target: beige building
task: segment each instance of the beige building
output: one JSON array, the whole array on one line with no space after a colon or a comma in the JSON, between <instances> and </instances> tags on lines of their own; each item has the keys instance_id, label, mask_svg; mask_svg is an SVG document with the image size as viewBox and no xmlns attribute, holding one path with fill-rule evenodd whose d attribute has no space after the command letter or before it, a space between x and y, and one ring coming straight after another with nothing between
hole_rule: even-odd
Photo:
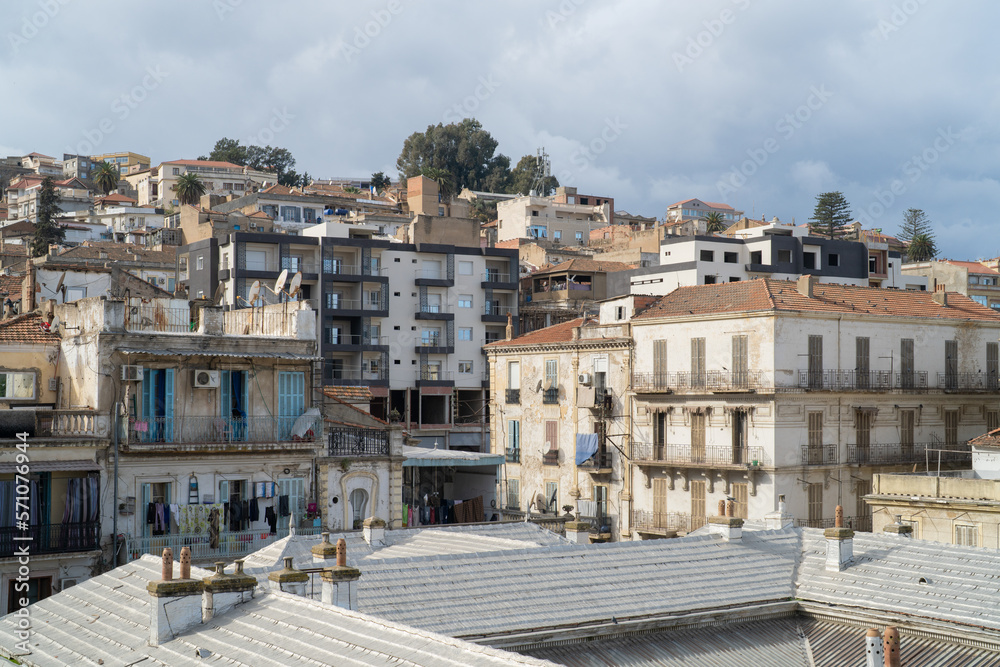
<instances>
[{"instance_id":1,"label":"beige building","mask_svg":"<svg viewBox=\"0 0 1000 667\"><path fill-rule=\"evenodd\" d=\"M180 204L175 189L178 178L187 173L195 173L205 186L207 194L242 196L255 190L277 182L277 177L275 173L259 171L227 162L196 160L173 160L148 169L127 174L122 177L135 189L138 206L153 206L165 208L177 208Z\"/></svg>"},{"instance_id":2,"label":"beige building","mask_svg":"<svg viewBox=\"0 0 1000 667\"><path fill-rule=\"evenodd\" d=\"M737 222L743 215L743 211L736 210L731 206L724 203L708 202L695 198L680 201L668 206L665 219L665 223L672 223L702 220L707 214L715 212L722 215L724 222L728 225Z\"/></svg>"},{"instance_id":3,"label":"beige building","mask_svg":"<svg viewBox=\"0 0 1000 667\"><path fill-rule=\"evenodd\" d=\"M902 275L922 276L926 278L928 284L927 289L932 291L938 287L963 294L983 305L1000 311L1000 271L977 262L952 260L934 260L927 262L902 264Z\"/></svg>"},{"instance_id":4,"label":"beige building","mask_svg":"<svg viewBox=\"0 0 1000 667\"><path fill-rule=\"evenodd\" d=\"M578 196L575 188L559 187L555 196L543 197L525 195L496 203L498 220L497 233L498 242L521 238L546 239L554 243L580 246L589 244L591 231L613 224L613 199Z\"/></svg>"}]
</instances>

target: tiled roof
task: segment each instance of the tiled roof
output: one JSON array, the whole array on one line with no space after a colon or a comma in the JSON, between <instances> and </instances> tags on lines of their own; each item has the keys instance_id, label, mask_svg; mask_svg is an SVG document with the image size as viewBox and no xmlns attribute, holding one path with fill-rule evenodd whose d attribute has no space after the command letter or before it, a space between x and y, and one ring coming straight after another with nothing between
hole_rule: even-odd
<instances>
[{"instance_id":1,"label":"tiled roof","mask_svg":"<svg viewBox=\"0 0 1000 667\"><path fill-rule=\"evenodd\" d=\"M249 218L264 218L270 220L272 220L271 216L268 216L265 212L261 211L256 211L246 216Z\"/></svg>"},{"instance_id":2,"label":"tiled roof","mask_svg":"<svg viewBox=\"0 0 1000 667\"><path fill-rule=\"evenodd\" d=\"M136 199L123 195L119 193L113 193L106 196L99 197L97 201L102 203L115 202L128 202L135 203L138 201Z\"/></svg>"},{"instance_id":3,"label":"tiled roof","mask_svg":"<svg viewBox=\"0 0 1000 667\"><path fill-rule=\"evenodd\" d=\"M10 236L15 233L19 232L23 232L31 234L34 234L35 226L34 224L27 220L20 220L0 228L0 233L4 236Z\"/></svg>"},{"instance_id":4,"label":"tiled roof","mask_svg":"<svg viewBox=\"0 0 1000 667\"><path fill-rule=\"evenodd\" d=\"M520 246L520 239L515 238L504 241L500 241L495 244L495 247L499 248L508 249L518 249Z\"/></svg>"},{"instance_id":5,"label":"tiled roof","mask_svg":"<svg viewBox=\"0 0 1000 667\"><path fill-rule=\"evenodd\" d=\"M267 188L260 191L263 194L292 195L301 195L302 193L287 186L277 183Z\"/></svg>"},{"instance_id":6,"label":"tiled roof","mask_svg":"<svg viewBox=\"0 0 1000 667\"><path fill-rule=\"evenodd\" d=\"M533 331L517 337L509 341L503 340L487 344L483 347L488 348L504 347L514 345L534 345L569 342L573 339L573 329L583 323L583 317Z\"/></svg>"},{"instance_id":7,"label":"tiled roof","mask_svg":"<svg viewBox=\"0 0 1000 667\"><path fill-rule=\"evenodd\" d=\"M60 336L52 332L44 331L41 326L43 321L39 313L27 313L0 323L0 343L43 343L57 344Z\"/></svg>"},{"instance_id":8,"label":"tiled roof","mask_svg":"<svg viewBox=\"0 0 1000 667\"><path fill-rule=\"evenodd\" d=\"M610 261L602 261L584 258L574 258L534 273L535 276L568 271L599 272L614 272L628 270L635 268L634 264Z\"/></svg>"},{"instance_id":9,"label":"tiled roof","mask_svg":"<svg viewBox=\"0 0 1000 667\"><path fill-rule=\"evenodd\" d=\"M764 279L755 280L686 287L681 287L666 295L635 319L765 311L845 313L938 319L977 320L1000 324L1000 313L977 303L968 297L952 292L947 293L947 307L934 302L932 292L900 290L822 283L814 283L812 299L797 292L796 282Z\"/></svg>"},{"instance_id":10,"label":"tiled roof","mask_svg":"<svg viewBox=\"0 0 1000 667\"><path fill-rule=\"evenodd\" d=\"M40 153L34 152L30 153L25 157L38 157L50 159L56 159L51 156L48 156Z\"/></svg>"},{"instance_id":11,"label":"tiled roof","mask_svg":"<svg viewBox=\"0 0 1000 667\"><path fill-rule=\"evenodd\" d=\"M9 298L13 301L17 301L21 298L22 286L24 277L12 275L0 275L0 294L9 294L9 296L4 298Z\"/></svg>"},{"instance_id":12,"label":"tiled roof","mask_svg":"<svg viewBox=\"0 0 1000 667\"><path fill-rule=\"evenodd\" d=\"M965 268L969 273L993 275L1000 275L1000 272L994 269L988 267L978 262L953 260L941 260L942 263L947 264L961 268Z\"/></svg>"},{"instance_id":13,"label":"tiled roof","mask_svg":"<svg viewBox=\"0 0 1000 667\"><path fill-rule=\"evenodd\" d=\"M18 243L4 243L2 246L2 250L0 250L0 254L10 256L27 256L27 249L25 245ZM6 227L2 229L8 229Z\"/></svg>"},{"instance_id":14,"label":"tiled roof","mask_svg":"<svg viewBox=\"0 0 1000 667\"><path fill-rule=\"evenodd\" d=\"M372 398L371 390L367 387L363 386L328 386L323 389L324 396L337 399L348 403L359 402L369 402Z\"/></svg>"},{"instance_id":15,"label":"tiled roof","mask_svg":"<svg viewBox=\"0 0 1000 667\"><path fill-rule=\"evenodd\" d=\"M165 246L160 250L150 250L141 245L133 244L126 244L109 241L91 241L83 245L68 249L58 255L59 259L66 258L85 260L135 261L132 255L137 254L140 262L171 264L175 263L176 249L172 246ZM101 257L101 253L105 253L107 258Z\"/></svg>"},{"instance_id":16,"label":"tiled roof","mask_svg":"<svg viewBox=\"0 0 1000 667\"><path fill-rule=\"evenodd\" d=\"M734 210L732 206L722 203L711 202L695 198L691 198L686 200L680 201L670 205L668 208L672 208L681 205L694 201L700 201L707 206L712 208Z\"/></svg>"},{"instance_id":17,"label":"tiled roof","mask_svg":"<svg viewBox=\"0 0 1000 667\"><path fill-rule=\"evenodd\" d=\"M969 444L975 446L996 447L1000 447L1000 429L996 429L979 436L969 441Z\"/></svg>"}]
</instances>

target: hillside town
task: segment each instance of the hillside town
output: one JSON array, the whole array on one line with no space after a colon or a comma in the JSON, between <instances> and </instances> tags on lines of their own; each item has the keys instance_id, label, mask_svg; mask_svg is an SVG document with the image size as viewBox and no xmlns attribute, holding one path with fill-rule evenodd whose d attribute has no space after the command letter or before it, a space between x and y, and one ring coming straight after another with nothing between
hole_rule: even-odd
<instances>
[{"instance_id":1,"label":"hillside town","mask_svg":"<svg viewBox=\"0 0 1000 667\"><path fill-rule=\"evenodd\" d=\"M37 152L0 159L0 574L0 607L6 615L0 655L23 664L262 664L382 664L410 651L423 664L662 664L700 653L708 664L860 664L865 655L926 656L902 664L996 665L1000 656L1000 258L938 258L926 233L895 236L856 220L821 216L839 193L822 193L809 223L763 217L691 195L662 211L637 213L615 193L551 184L541 149L530 189L517 193L454 188L432 173L280 181L276 172L214 159L155 160L134 151L54 157ZM17 642L18 622L30 615L30 632Z\"/></svg>"}]
</instances>

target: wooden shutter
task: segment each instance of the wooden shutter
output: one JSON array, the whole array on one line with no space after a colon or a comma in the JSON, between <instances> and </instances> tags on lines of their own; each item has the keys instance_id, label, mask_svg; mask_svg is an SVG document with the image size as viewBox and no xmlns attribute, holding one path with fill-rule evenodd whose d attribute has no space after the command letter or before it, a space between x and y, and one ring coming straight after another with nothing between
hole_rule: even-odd
<instances>
[{"instance_id":1,"label":"wooden shutter","mask_svg":"<svg viewBox=\"0 0 1000 667\"><path fill-rule=\"evenodd\" d=\"M667 371L667 339L659 339L653 341L653 369L654 373L653 382L655 388L665 388L668 386Z\"/></svg>"},{"instance_id":2,"label":"wooden shutter","mask_svg":"<svg viewBox=\"0 0 1000 667\"><path fill-rule=\"evenodd\" d=\"M914 343L913 339L901 339L900 353L901 351L900 387L904 389L910 389L914 388Z\"/></svg>"},{"instance_id":3,"label":"wooden shutter","mask_svg":"<svg viewBox=\"0 0 1000 667\"><path fill-rule=\"evenodd\" d=\"M807 460L809 464L823 464L823 411L813 411L808 413L808 455Z\"/></svg>"},{"instance_id":4,"label":"wooden shutter","mask_svg":"<svg viewBox=\"0 0 1000 667\"><path fill-rule=\"evenodd\" d=\"M856 337L855 385L854 386L859 389L870 389L870 339L867 337Z\"/></svg>"},{"instance_id":5,"label":"wooden shutter","mask_svg":"<svg viewBox=\"0 0 1000 667\"><path fill-rule=\"evenodd\" d=\"M732 485L733 496L735 502L734 513L737 518L748 519L748 483L736 483Z\"/></svg>"},{"instance_id":6,"label":"wooden shutter","mask_svg":"<svg viewBox=\"0 0 1000 667\"><path fill-rule=\"evenodd\" d=\"M993 390L1000 388L1000 359L998 359L998 343L991 342L987 344L987 388Z\"/></svg>"},{"instance_id":7,"label":"wooden shutter","mask_svg":"<svg viewBox=\"0 0 1000 667\"><path fill-rule=\"evenodd\" d=\"M945 417L945 445L950 446L955 446L958 442L958 434L959 410L946 410L944 415Z\"/></svg>"},{"instance_id":8,"label":"wooden shutter","mask_svg":"<svg viewBox=\"0 0 1000 667\"><path fill-rule=\"evenodd\" d=\"M945 386L949 389L954 389L958 387L958 353L956 340L945 340Z\"/></svg>"},{"instance_id":9,"label":"wooden shutter","mask_svg":"<svg viewBox=\"0 0 1000 667\"><path fill-rule=\"evenodd\" d=\"M548 451L558 451L558 421L552 420L547 420L545 423L545 442L549 443Z\"/></svg>"},{"instance_id":10,"label":"wooden shutter","mask_svg":"<svg viewBox=\"0 0 1000 667\"><path fill-rule=\"evenodd\" d=\"M658 478L653 480L653 525L657 528L667 528L667 500L668 480L663 478Z\"/></svg>"},{"instance_id":11,"label":"wooden shutter","mask_svg":"<svg viewBox=\"0 0 1000 667\"><path fill-rule=\"evenodd\" d=\"M691 462L704 462L706 451L706 420L704 414L691 414Z\"/></svg>"},{"instance_id":12,"label":"wooden shutter","mask_svg":"<svg viewBox=\"0 0 1000 667\"><path fill-rule=\"evenodd\" d=\"M732 337L732 357L731 368L733 376L732 381L733 386L737 388L746 388L748 384L748 337L745 335L736 335Z\"/></svg>"},{"instance_id":13,"label":"wooden shutter","mask_svg":"<svg viewBox=\"0 0 1000 667\"><path fill-rule=\"evenodd\" d=\"M692 530L700 527L704 525L706 521L706 481L691 481L689 485L691 497L691 526Z\"/></svg>"},{"instance_id":14,"label":"wooden shutter","mask_svg":"<svg viewBox=\"0 0 1000 667\"><path fill-rule=\"evenodd\" d=\"M705 384L705 338L691 338L691 386L696 387L703 387Z\"/></svg>"},{"instance_id":15,"label":"wooden shutter","mask_svg":"<svg viewBox=\"0 0 1000 667\"><path fill-rule=\"evenodd\" d=\"M810 483L808 487L808 512L810 524L815 527L820 527L823 517L823 483Z\"/></svg>"},{"instance_id":16,"label":"wooden shutter","mask_svg":"<svg viewBox=\"0 0 1000 667\"><path fill-rule=\"evenodd\" d=\"M823 387L823 379L822 375L823 367L823 355L822 357L823 337L820 335L810 335L808 338L808 384L809 388L818 389Z\"/></svg>"}]
</instances>

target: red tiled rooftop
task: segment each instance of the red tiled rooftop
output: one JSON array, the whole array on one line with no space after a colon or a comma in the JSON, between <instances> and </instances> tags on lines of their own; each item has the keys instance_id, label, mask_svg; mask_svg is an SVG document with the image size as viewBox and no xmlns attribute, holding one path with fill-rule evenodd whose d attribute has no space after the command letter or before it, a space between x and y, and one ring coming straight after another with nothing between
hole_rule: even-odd
<instances>
[{"instance_id":1,"label":"red tiled rooftop","mask_svg":"<svg viewBox=\"0 0 1000 667\"><path fill-rule=\"evenodd\" d=\"M573 339L573 329L583 323L583 317L533 331L509 340L502 340L487 344L483 347L490 348L503 347L513 345L536 345L569 342Z\"/></svg>"},{"instance_id":2,"label":"red tiled rooftop","mask_svg":"<svg viewBox=\"0 0 1000 667\"><path fill-rule=\"evenodd\" d=\"M45 343L56 344L60 338L57 334L42 329L43 320L38 313L27 313L0 323L0 343Z\"/></svg>"},{"instance_id":3,"label":"red tiled rooftop","mask_svg":"<svg viewBox=\"0 0 1000 667\"><path fill-rule=\"evenodd\" d=\"M934 302L932 292L901 290L819 283L814 284L811 299L798 292L796 282L763 279L679 288L664 296L634 320L728 313L773 312L820 312L862 314L898 317L920 317L934 319L978 320L1000 324L1000 314L959 293L947 292L947 307Z\"/></svg>"},{"instance_id":4,"label":"red tiled rooftop","mask_svg":"<svg viewBox=\"0 0 1000 667\"><path fill-rule=\"evenodd\" d=\"M988 267L978 262L953 260L940 260L944 263L961 268L965 268L970 273L994 275L1000 275L1000 272L994 269Z\"/></svg>"},{"instance_id":5,"label":"red tiled rooftop","mask_svg":"<svg viewBox=\"0 0 1000 667\"><path fill-rule=\"evenodd\" d=\"M563 262L548 268L535 272L535 276L553 273L567 271L600 272L612 272L628 270L635 268L635 265L626 263L610 261L601 261L583 258L575 258Z\"/></svg>"},{"instance_id":6,"label":"red tiled rooftop","mask_svg":"<svg viewBox=\"0 0 1000 667\"><path fill-rule=\"evenodd\" d=\"M328 386L323 389L324 395L328 397L338 399L345 402L370 402L372 398L371 390L365 386Z\"/></svg>"},{"instance_id":7,"label":"red tiled rooftop","mask_svg":"<svg viewBox=\"0 0 1000 667\"><path fill-rule=\"evenodd\" d=\"M668 209L677 206L685 204L692 201L700 201L707 206L712 208L734 210L732 206L724 203L711 202L694 198L689 198L689 199L680 201L670 205Z\"/></svg>"}]
</instances>

